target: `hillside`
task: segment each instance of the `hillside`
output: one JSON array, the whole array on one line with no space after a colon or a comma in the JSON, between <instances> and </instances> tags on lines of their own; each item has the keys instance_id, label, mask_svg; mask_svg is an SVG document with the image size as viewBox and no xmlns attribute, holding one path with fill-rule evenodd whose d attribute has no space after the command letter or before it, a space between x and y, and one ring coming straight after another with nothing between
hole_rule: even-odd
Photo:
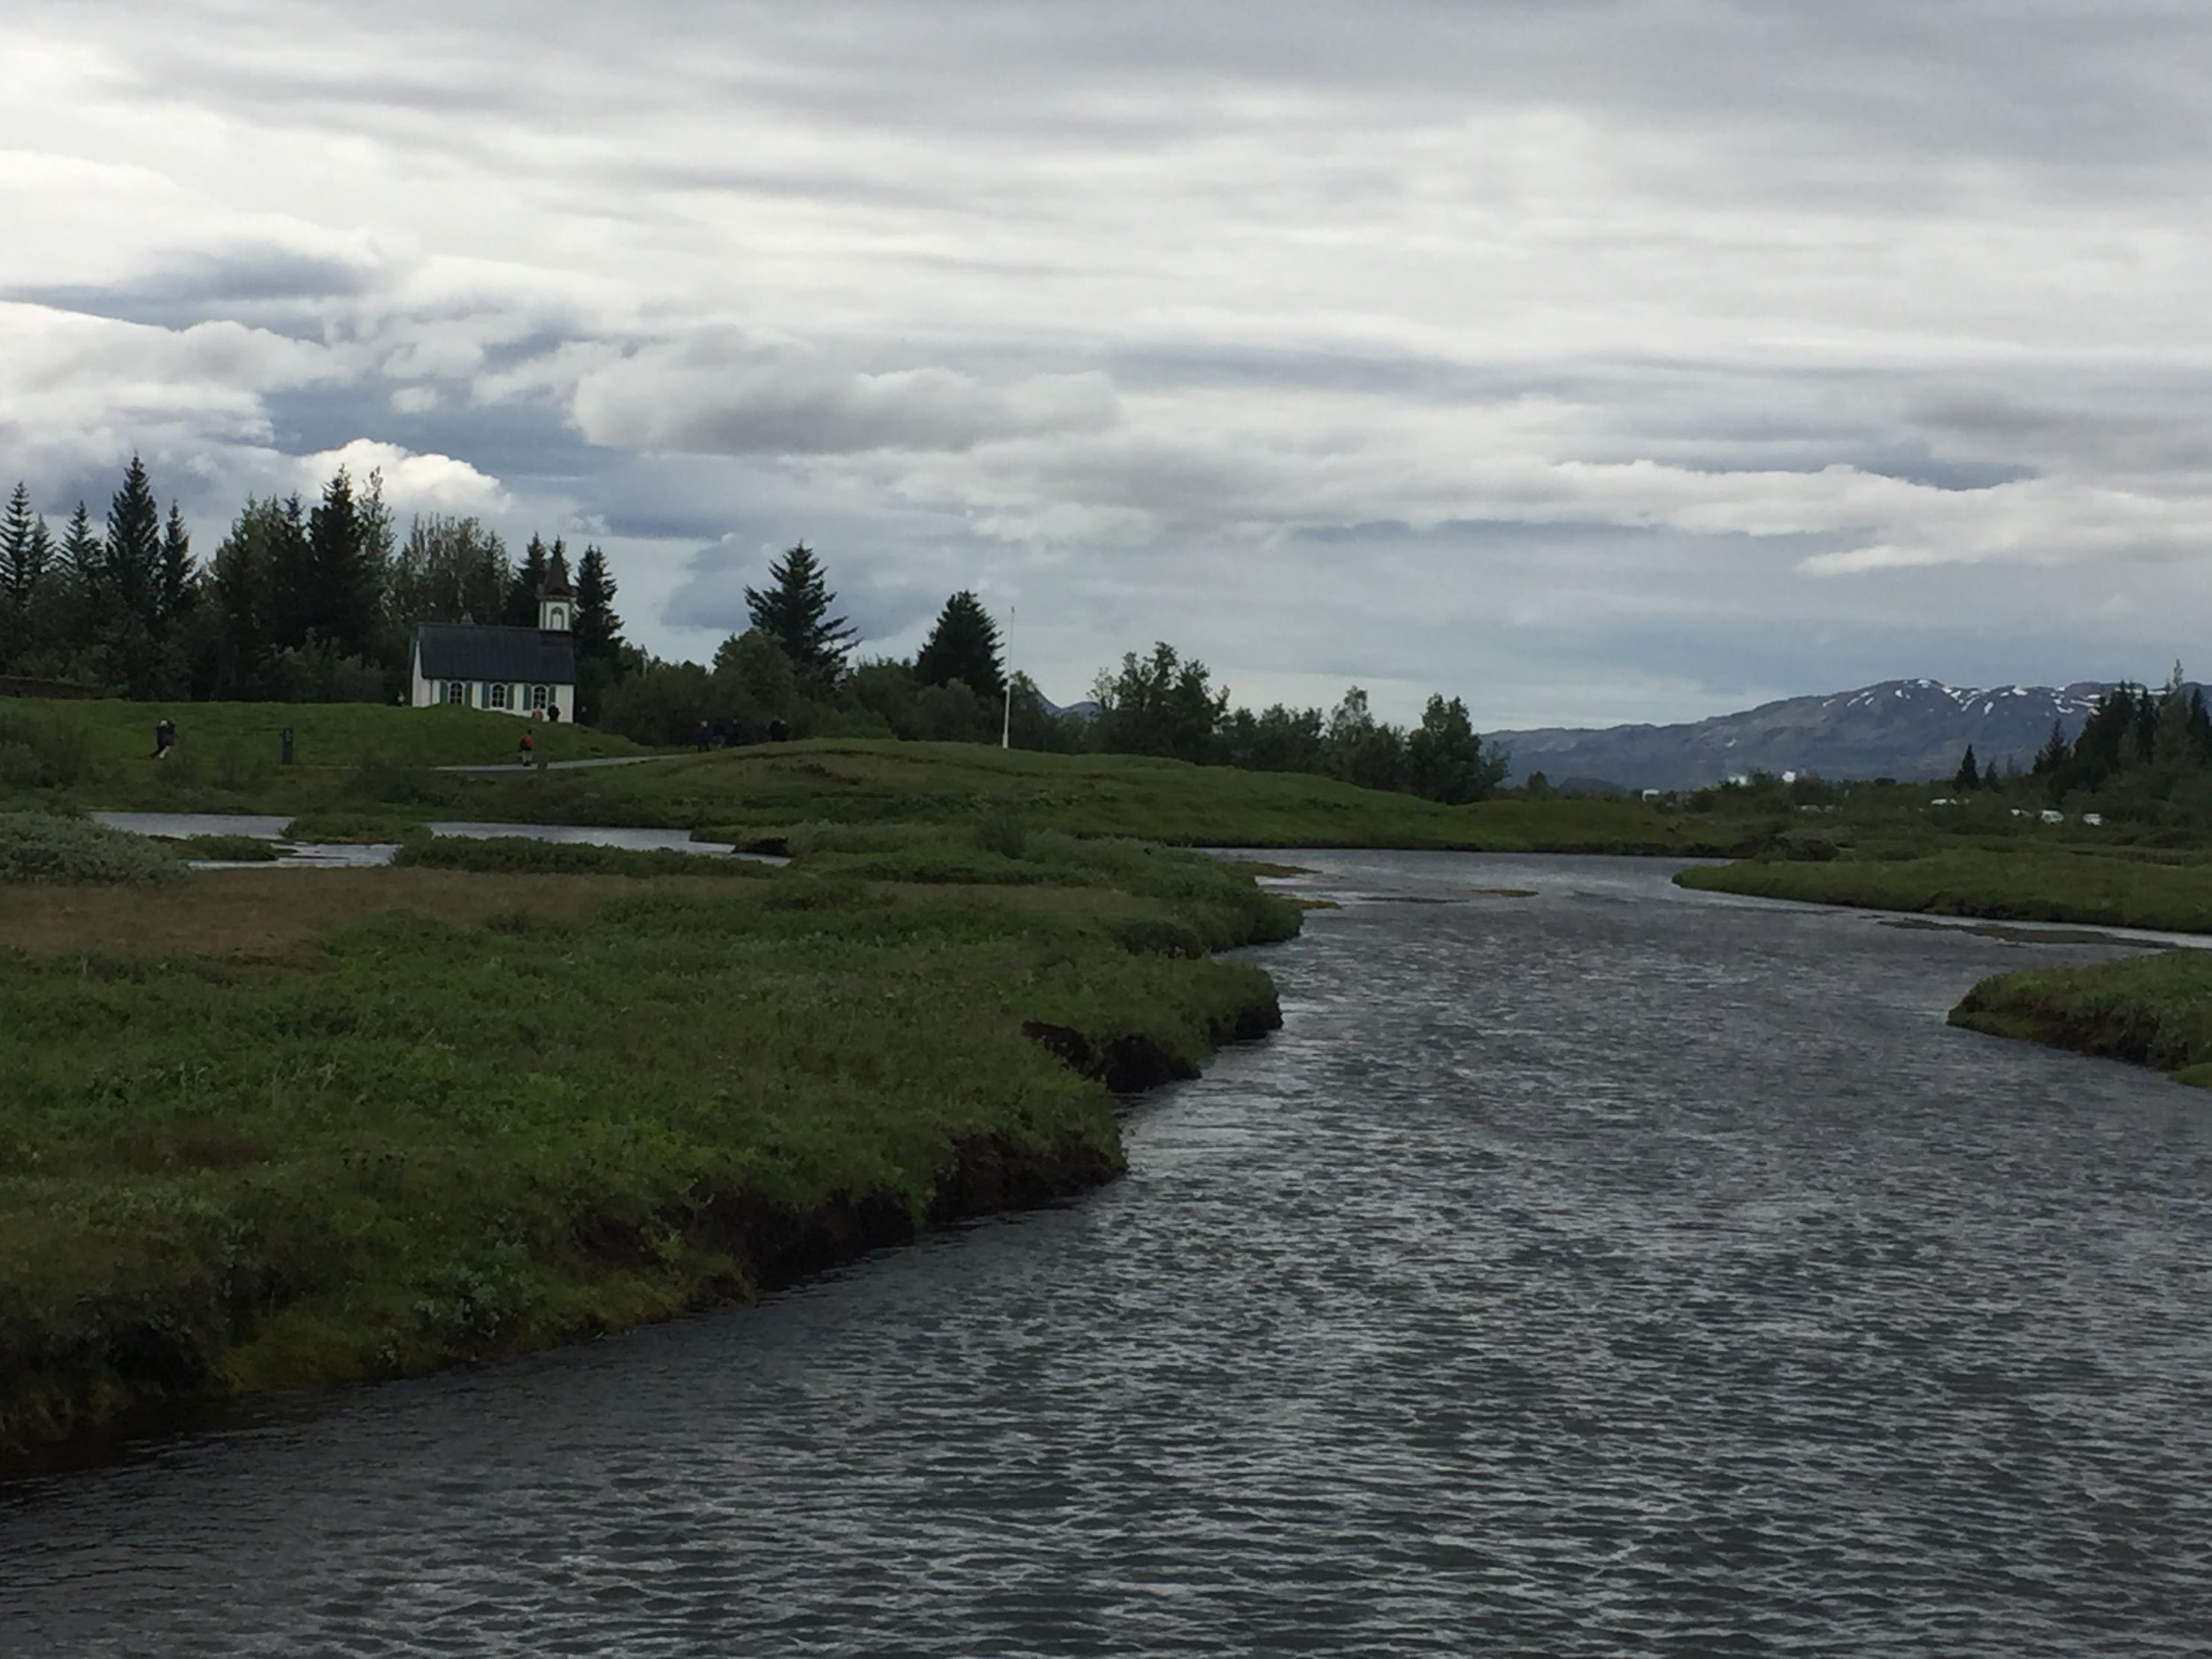
<instances>
[{"instance_id":1,"label":"hillside","mask_svg":"<svg viewBox=\"0 0 2212 1659\"><path fill-rule=\"evenodd\" d=\"M1773 702L1749 710L1676 726L1627 725L1601 729L1547 728L1489 734L1510 750L1515 781L1540 770L1555 783L1568 778L1602 780L1628 787L1690 788L1754 772L1813 772L1832 779L1947 779L1970 743L1985 764L2012 759L2024 768L2057 722L2072 736L2107 686L2083 681L2061 688L2018 686L1982 689L1951 687L1932 680L1887 681L1850 691Z\"/></svg>"}]
</instances>

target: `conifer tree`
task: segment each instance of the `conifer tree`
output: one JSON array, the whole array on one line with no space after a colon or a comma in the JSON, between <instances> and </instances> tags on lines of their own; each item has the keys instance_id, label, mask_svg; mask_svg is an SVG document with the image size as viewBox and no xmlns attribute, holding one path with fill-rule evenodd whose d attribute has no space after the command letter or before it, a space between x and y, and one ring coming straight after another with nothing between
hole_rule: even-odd
<instances>
[{"instance_id":1,"label":"conifer tree","mask_svg":"<svg viewBox=\"0 0 2212 1659\"><path fill-rule=\"evenodd\" d=\"M160 633L159 594L162 552L161 513L142 459L134 454L127 471L123 488L113 496L107 518L104 595L102 637L119 644L127 622L137 625L130 632L151 640Z\"/></svg>"},{"instance_id":2,"label":"conifer tree","mask_svg":"<svg viewBox=\"0 0 2212 1659\"><path fill-rule=\"evenodd\" d=\"M343 656L365 656L369 650L375 627L380 576L372 549L372 524L363 514L348 470L341 466L326 486L320 502L310 513L307 528L308 564L312 583L307 611L310 630Z\"/></svg>"},{"instance_id":3,"label":"conifer tree","mask_svg":"<svg viewBox=\"0 0 2212 1659\"><path fill-rule=\"evenodd\" d=\"M262 612L264 641L270 650L303 648L318 622L317 574L307 528L307 510L296 492L282 502L266 502L256 529L264 538L259 579L266 585ZM254 503L249 502L248 513L254 512Z\"/></svg>"},{"instance_id":4,"label":"conifer tree","mask_svg":"<svg viewBox=\"0 0 2212 1659\"><path fill-rule=\"evenodd\" d=\"M1982 786L1982 780L1973 746L1970 743L1967 747L1962 759L1955 775L1954 787L1962 792L1977 790Z\"/></svg>"},{"instance_id":5,"label":"conifer tree","mask_svg":"<svg viewBox=\"0 0 2212 1659\"><path fill-rule=\"evenodd\" d=\"M574 644L578 667L579 717L588 721L599 718L606 694L622 673L622 622L612 605L618 589L601 548L589 544L581 556L575 581Z\"/></svg>"},{"instance_id":6,"label":"conifer tree","mask_svg":"<svg viewBox=\"0 0 2212 1659\"><path fill-rule=\"evenodd\" d=\"M1005 685L999 628L972 591L963 590L949 596L915 661L914 678L919 685L942 685L956 680L987 700L996 702L1003 695Z\"/></svg>"},{"instance_id":7,"label":"conifer tree","mask_svg":"<svg viewBox=\"0 0 2212 1659\"><path fill-rule=\"evenodd\" d=\"M509 588L504 611L499 620L512 626L535 626L538 623L540 601L550 574L552 550L534 533Z\"/></svg>"},{"instance_id":8,"label":"conifer tree","mask_svg":"<svg viewBox=\"0 0 2212 1659\"><path fill-rule=\"evenodd\" d=\"M2061 771L2070 758L2072 747L2066 736L2062 721L2055 719L2050 733L2033 758L2031 766L2031 775L2039 777L2050 776Z\"/></svg>"},{"instance_id":9,"label":"conifer tree","mask_svg":"<svg viewBox=\"0 0 2212 1659\"><path fill-rule=\"evenodd\" d=\"M616 664L622 642L622 620L612 606L618 589L602 549L595 544L585 548L576 575L575 646L579 658Z\"/></svg>"},{"instance_id":10,"label":"conifer tree","mask_svg":"<svg viewBox=\"0 0 2212 1659\"><path fill-rule=\"evenodd\" d=\"M764 589L745 588L745 598L752 626L775 640L798 670L822 681L835 681L842 673L847 656L858 635L843 617L830 615L835 599L817 555L802 541L770 566L771 586Z\"/></svg>"},{"instance_id":11,"label":"conifer tree","mask_svg":"<svg viewBox=\"0 0 2212 1659\"><path fill-rule=\"evenodd\" d=\"M98 633L104 579L105 549L91 522L87 503L80 500L66 527L58 551L57 602L50 607L57 640L73 656L81 651Z\"/></svg>"},{"instance_id":12,"label":"conifer tree","mask_svg":"<svg viewBox=\"0 0 2212 1659\"><path fill-rule=\"evenodd\" d=\"M163 634L171 634L194 602L194 570L188 534L177 505L173 502L164 530L157 586L157 613Z\"/></svg>"},{"instance_id":13,"label":"conifer tree","mask_svg":"<svg viewBox=\"0 0 2212 1659\"><path fill-rule=\"evenodd\" d=\"M34 648L46 555L42 525L32 513L27 484L19 481L0 519L0 671L20 662Z\"/></svg>"}]
</instances>

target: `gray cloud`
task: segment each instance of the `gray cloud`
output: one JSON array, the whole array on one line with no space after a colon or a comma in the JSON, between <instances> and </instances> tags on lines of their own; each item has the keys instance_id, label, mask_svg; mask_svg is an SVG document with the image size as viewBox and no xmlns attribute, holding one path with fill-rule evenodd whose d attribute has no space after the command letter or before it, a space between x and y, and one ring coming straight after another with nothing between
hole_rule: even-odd
<instances>
[{"instance_id":1,"label":"gray cloud","mask_svg":"<svg viewBox=\"0 0 2212 1659\"><path fill-rule=\"evenodd\" d=\"M812 541L872 638L895 645L958 586L1018 610L1023 659L1063 696L1121 650L1168 634L1257 695L1362 678L1402 714L1432 685L1463 693L1492 725L1702 714L1738 698L1909 672L1999 680L2160 672L2179 618L2212 601L2212 380L2200 285L2212 250L2212 12L2180 0L1404 0L1013 7L993 0L836 0L816 7L672 0L616 11L569 0L381 6L176 0L155 30L119 0L28 0L12 19L12 98L0 113L0 185L16 204L1 257L0 460L48 497L145 448L216 514L227 489L291 487L301 460L374 443L428 500L477 501L513 535L572 528L607 538L638 634L661 650L710 649L776 548Z\"/></svg>"},{"instance_id":2,"label":"gray cloud","mask_svg":"<svg viewBox=\"0 0 2212 1659\"><path fill-rule=\"evenodd\" d=\"M1098 373L1032 377L1009 385L991 386L967 373L936 365L870 373L807 349L760 341L725 329L647 345L584 373L576 386L573 407L578 427L591 442L611 447L719 454L837 454L875 449L964 450L988 441L1048 433L1102 431L1114 423L1117 407L1111 384Z\"/></svg>"}]
</instances>

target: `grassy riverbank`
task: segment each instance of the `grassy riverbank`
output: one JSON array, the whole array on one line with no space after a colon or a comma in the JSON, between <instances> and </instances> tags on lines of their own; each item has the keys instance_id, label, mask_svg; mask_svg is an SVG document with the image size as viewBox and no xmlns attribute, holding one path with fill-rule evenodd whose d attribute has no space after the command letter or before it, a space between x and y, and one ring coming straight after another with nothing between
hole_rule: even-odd
<instances>
[{"instance_id":1,"label":"grassy riverbank","mask_svg":"<svg viewBox=\"0 0 2212 1659\"><path fill-rule=\"evenodd\" d=\"M1306 774L1255 772L1138 757L1046 755L969 745L825 740L681 757L587 774L484 780L472 789L480 815L549 821L643 823L689 828L705 838L749 844L780 843L796 833L890 824L965 828L1010 809L1030 825L1082 836L1125 836L1182 845L1727 855L1763 842L1761 826L1663 811L1636 801L1584 798L1504 799L1457 808Z\"/></svg>"},{"instance_id":2,"label":"grassy riverbank","mask_svg":"<svg viewBox=\"0 0 2212 1659\"><path fill-rule=\"evenodd\" d=\"M1750 861L1682 871L1675 879L1682 887L1824 904L1952 916L2134 927L2176 932L2212 933L2212 864L2200 856L2117 849L2093 851L2023 845L2004 849L1969 847L1901 858L1807 863Z\"/></svg>"},{"instance_id":3,"label":"grassy riverbank","mask_svg":"<svg viewBox=\"0 0 2212 1659\"><path fill-rule=\"evenodd\" d=\"M2124 1061L2168 1072L2182 1082L2212 1088L2212 952L2187 949L2072 968L2029 971L1993 977L1977 985L1950 1013L1954 1025Z\"/></svg>"},{"instance_id":4,"label":"grassy riverbank","mask_svg":"<svg viewBox=\"0 0 2212 1659\"><path fill-rule=\"evenodd\" d=\"M710 878L647 860L554 874L507 849L505 872L448 869L208 872L144 887L11 887L0 917L0 1444L27 1445L180 1398L398 1375L520 1352L758 1291L935 1222L1078 1190L1114 1174L1122 1160L1110 1083L1136 1087L1188 1071L1218 1042L1263 1032L1277 1018L1265 974L1202 953L1294 932L1298 912L1235 871L1189 855L1020 831L995 851L958 839L902 848L903 880L871 879L861 851Z\"/></svg>"}]
</instances>

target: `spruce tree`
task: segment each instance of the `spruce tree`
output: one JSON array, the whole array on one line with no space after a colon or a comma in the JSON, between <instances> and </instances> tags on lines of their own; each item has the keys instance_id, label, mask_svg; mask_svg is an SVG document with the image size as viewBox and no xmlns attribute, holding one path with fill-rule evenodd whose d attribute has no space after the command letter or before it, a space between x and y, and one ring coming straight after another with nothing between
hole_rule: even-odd
<instances>
[{"instance_id":1,"label":"spruce tree","mask_svg":"<svg viewBox=\"0 0 2212 1659\"><path fill-rule=\"evenodd\" d=\"M587 547L580 559L576 577L575 649L580 658L613 665L618 660L622 641L622 620L612 607L618 588L602 549L595 544Z\"/></svg>"},{"instance_id":2,"label":"spruce tree","mask_svg":"<svg viewBox=\"0 0 2212 1659\"><path fill-rule=\"evenodd\" d=\"M371 525L362 512L348 471L341 466L326 486L320 502L311 512L307 526L308 565L313 581L307 612L310 629L342 656L367 656L375 627L380 577L371 549Z\"/></svg>"},{"instance_id":3,"label":"spruce tree","mask_svg":"<svg viewBox=\"0 0 2212 1659\"><path fill-rule=\"evenodd\" d=\"M264 642L271 651L303 648L317 625L319 604L315 564L307 530L307 510L296 492L283 501L265 503L262 518L257 527L265 539L260 579L266 585L262 610ZM248 514L254 512L254 504L249 502Z\"/></svg>"},{"instance_id":4,"label":"spruce tree","mask_svg":"<svg viewBox=\"0 0 2212 1659\"><path fill-rule=\"evenodd\" d=\"M607 692L621 675L622 622L612 605L618 589L602 549L596 544L586 546L576 574L573 630L578 671L579 717L590 722L599 718Z\"/></svg>"},{"instance_id":5,"label":"spruce tree","mask_svg":"<svg viewBox=\"0 0 2212 1659\"><path fill-rule=\"evenodd\" d=\"M194 570L188 534L177 505L173 503L164 530L157 592L157 611L163 634L171 634L194 602Z\"/></svg>"},{"instance_id":6,"label":"spruce tree","mask_svg":"<svg viewBox=\"0 0 2212 1659\"><path fill-rule=\"evenodd\" d=\"M149 639L158 637L162 531L160 511L142 459L134 454L127 471L123 488L112 497L107 525L103 638L117 641L125 620L137 624L134 631Z\"/></svg>"},{"instance_id":7,"label":"spruce tree","mask_svg":"<svg viewBox=\"0 0 2212 1659\"><path fill-rule=\"evenodd\" d=\"M28 655L33 646L33 623L42 573L42 549L36 534L27 485L19 481L0 519L0 672L9 669Z\"/></svg>"},{"instance_id":8,"label":"spruce tree","mask_svg":"<svg viewBox=\"0 0 2212 1659\"><path fill-rule=\"evenodd\" d=\"M498 619L509 626L534 627L538 623L540 601L551 571L551 551L538 535L533 534L509 588L503 615Z\"/></svg>"},{"instance_id":9,"label":"spruce tree","mask_svg":"<svg viewBox=\"0 0 2212 1659\"><path fill-rule=\"evenodd\" d=\"M1981 787L1982 781L1973 746L1970 742L1954 778L1954 787L1962 792L1977 790Z\"/></svg>"},{"instance_id":10,"label":"spruce tree","mask_svg":"<svg viewBox=\"0 0 2212 1659\"><path fill-rule=\"evenodd\" d=\"M747 588L744 594L752 626L776 641L796 668L821 681L835 681L842 673L846 657L858 635L843 617L830 615L836 595L826 588L826 574L815 553L802 542L788 550L770 567L771 586L764 590Z\"/></svg>"},{"instance_id":11,"label":"spruce tree","mask_svg":"<svg viewBox=\"0 0 2212 1659\"><path fill-rule=\"evenodd\" d=\"M58 603L50 608L55 641L73 662L89 650L96 641L102 619L105 549L91 522L87 503L80 500L64 534L59 550Z\"/></svg>"},{"instance_id":12,"label":"spruce tree","mask_svg":"<svg viewBox=\"0 0 2212 1659\"><path fill-rule=\"evenodd\" d=\"M2070 757L2071 746L2066 736L2062 720L2055 720L2050 734L2033 757L2031 766L2031 775L2040 777L2048 776L2057 772L2065 766Z\"/></svg>"},{"instance_id":13,"label":"spruce tree","mask_svg":"<svg viewBox=\"0 0 2212 1659\"><path fill-rule=\"evenodd\" d=\"M972 591L964 590L949 596L915 661L915 680L921 685L941 685L957 680L982 697L995 703L1004 694L1005 682L998 626Z\"/></svg>"}]
</instances>

